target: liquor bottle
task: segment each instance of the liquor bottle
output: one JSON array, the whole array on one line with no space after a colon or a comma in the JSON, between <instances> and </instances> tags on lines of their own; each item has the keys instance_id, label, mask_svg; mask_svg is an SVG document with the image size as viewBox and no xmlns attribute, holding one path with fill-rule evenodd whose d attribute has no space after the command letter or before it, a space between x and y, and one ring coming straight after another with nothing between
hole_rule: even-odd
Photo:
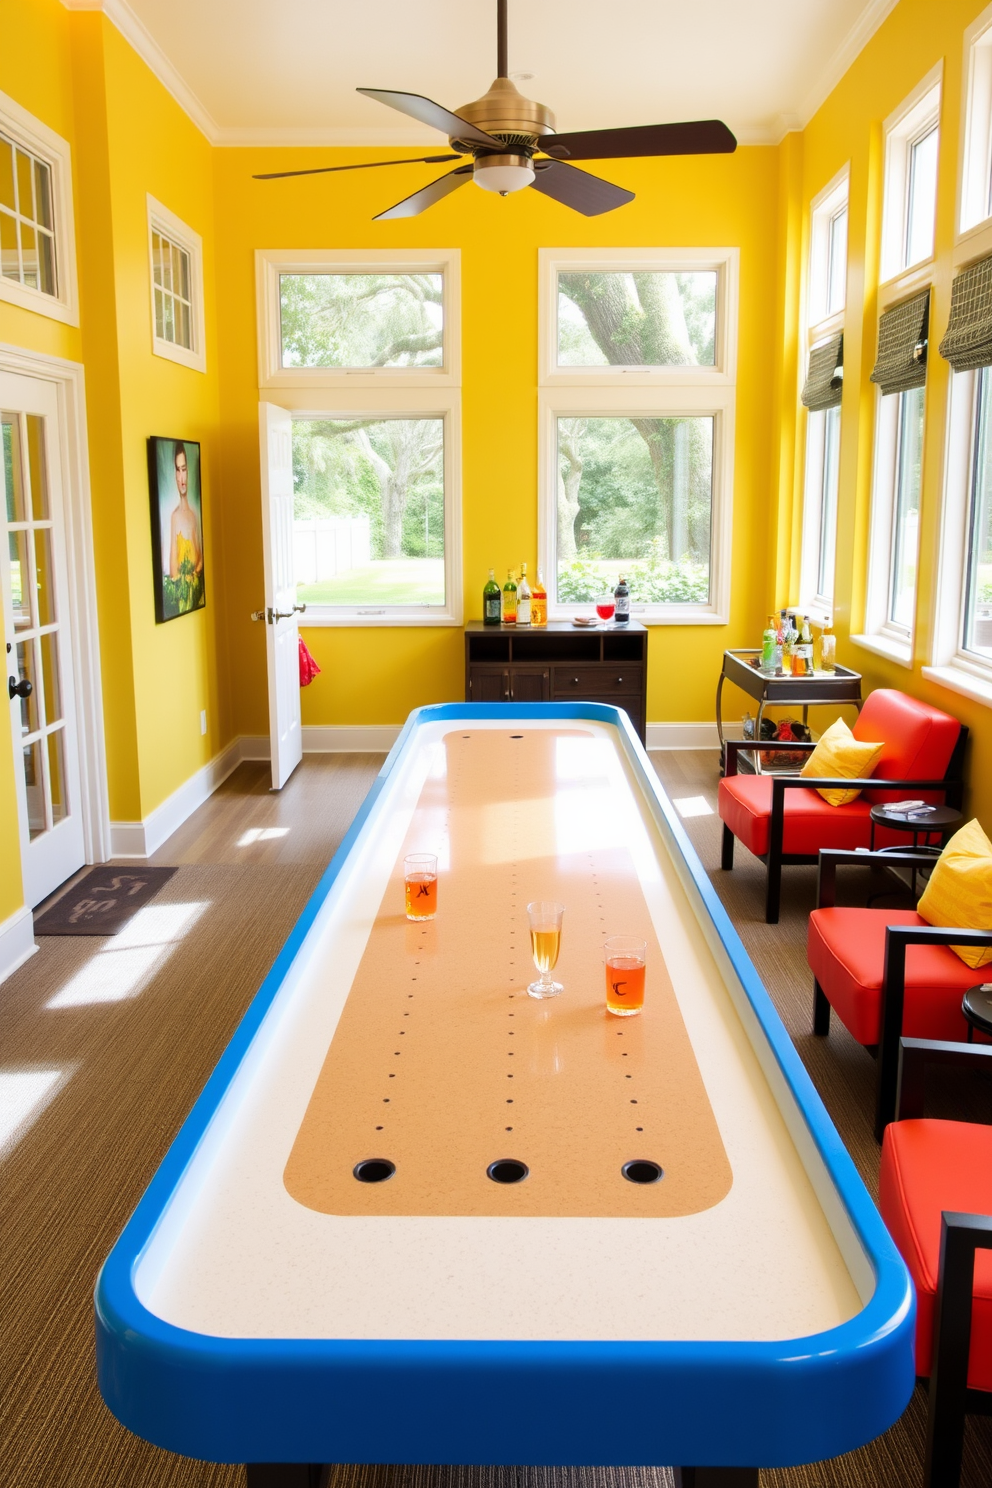
<instances>
[{"instance_id":1,"label":"liquor bottle","mask_svg":"<svg viewBox=\"0 0 992 1488\"><path fill-rule=\"evenodd\" d=\"M767 619L762 639L761 665L763 671L773 671L775 667L776 639L777 631L777 619L776 615L770 615Z\"/></svg>"},{"instance_id":2,"label":"liquor bottle","mask_svg":"<svg viewBox=\"0 0 992 1488\"><path fill-rule=\"evenodd\" d=\"M532 594L527 578L527 566L525 561L521 566L521 576L517 591L517 611L516 624L522 626L532 624Z\"/></svg>"},{"instance_id":3,"label":"liquor bottle","mask_svg":"<svg viewBox=\"0 0 992 1488\"><path fill-rule=\"evenodd\" d=\"M783 669L786 675L794 675L795 647L799 639L798 633L794 628L794 618L786 612L785 621L785 630L783 638Z\"/></svg>"},{"instance_id":4,"label":"liquor bottle","mask_svg":"<svg viewBox=\"0 0 992 1488\"><path fill-rule=\"evenodd\" d=\"M836 671L836 638L832 631L829 621L824 628L820 640L820 664L823 671L832 672Z\"/></svg>"},{"instance_id":5,"label":"liquor bottle","mask_svg":"<svg viewBox=\"0 0 992 1488\"><path fill-rule=\"evenodd\" d=\"M535 627L542 627L547 625L547 593L543 582L541 570L538 569L536 582L531 595L531 624Z\"/></svg>"},{"instance_id":6,"label":"liquor bottle","mask_svg":"<svg viewBox=\"0 0 992 1488\"><path fill-rule=\"evenodd\" d=\"M495 580L494 569L490 568L489 576L483 590L483 620L485 625L499 625L501 618L501 599L499 587Z\"/></svg>"},{"instance_id":7,"label":"liquor bottle","mask_svg":"<svg viewBox=\"0 0 992 1488\"><path fill-rule=\"evenodd\" d=\"M796 648L796 659L795 670L797 675L804 676L811 675L813 671L813 654L812 635L809 623L808 617L803 617L799 643Z\"/></svg>"},{"instance_id":8,"label":"liquor bottle","mask_svg":"<svg viewBox=\"0 0 992 1488\"><path fill-rule=\"evenodd\" d=\"M507 580L503 587L502 594L502 624L516 624L517 612L517 587L512 570L509 570Z\"/></svg>"},{"instance_id":9,"label":"liquor bottle","mask_svg":"<svg viewBox=\"0 0 992 1488\"><path fill-rule=\"evenodd\" d=\"M629 589L623 574L621 573L618 584L614 592L615 607L614 618L614 624L625 624L629 622L630 616L630 598Z\"/></svg>"}]
</instances>

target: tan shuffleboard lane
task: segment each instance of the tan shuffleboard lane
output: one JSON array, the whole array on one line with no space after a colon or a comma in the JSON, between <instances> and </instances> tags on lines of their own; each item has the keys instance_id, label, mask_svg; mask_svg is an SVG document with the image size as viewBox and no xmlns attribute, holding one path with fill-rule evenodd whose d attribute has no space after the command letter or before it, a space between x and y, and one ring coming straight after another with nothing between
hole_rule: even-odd
<instances>
[{"instance_id":1,"label":"tan shuffleboard lane","mask_svg":"<svg viewBox=\"0 0 992 1488\"><path fill-rule=\"evenodd\" d=\"M712 1207L729 1192L733 1177L632 860L624 848L551 856L555 812L583 812L583 789L559 775L558 750L575 732L463 730L444 736L446 769L425 784L285 1171L285 1186L298 1203L336 1215L646 1217L687 1215ZM637 934L648 943L646 1006L642 1016L620 1020L605 1012L602 944L607 935ZM557 899L567 906L557 976L567 989L559 1000L537 1002L524 989L534 975L525 905L534 898ZM403 854L436 850L442 859L437 920L418 926L404 919ZM372 1185L355 1179L355 1164L374 1157L396 1164L392 1178ZM491 1162L510 1158L526 1164L528 1177L510 1186L486 1176ZM665 1176L650 1185L627 1181L620 1170L632 1159L656 1162Z\"/></svg>"}]
</instances>

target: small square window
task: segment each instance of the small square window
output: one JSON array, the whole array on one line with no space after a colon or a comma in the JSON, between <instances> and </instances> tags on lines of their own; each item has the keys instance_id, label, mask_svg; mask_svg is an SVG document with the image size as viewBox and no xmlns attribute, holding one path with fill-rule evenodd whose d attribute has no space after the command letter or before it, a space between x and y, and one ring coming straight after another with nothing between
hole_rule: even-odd
<instances>
[{"instance_id":1,"label":"small square window","mask_svg":"<svg viewBox=\"0 0 992 1488\"><path fill-rule=\"evenodd\" d=\"M279 274L279 290L281 366L287 368L375 369L380 368L440 368L444 362L444 286L442 273L321 273Z\"/></svg>"},{"instance_id":2,"label":"small square window","mask_svg":"<svg viewBox=\"0 0 992 1488\"><path fill-rule=\"evenodd\" d=\"M717 273L713 270L683 273L653 270L621 273L560 270L558 274L557 361L558 368L624 366L645 368L695 365L713 368L715 361ZM667 333L660 338L652 335L653 328L662 323ZM659 304L665 305L665 315L657 314Z\"/></svg>"},{"instance_id":3,"label":"small square window","mask_svg":"<svg viewBox=\"0 0 992 1488\"><path fill-rule=\"evenodd\" d=\"M202 240L163 205L148 197L153 353L199 371L205 371L203 304Z\"/></svg>"}]
</instances>

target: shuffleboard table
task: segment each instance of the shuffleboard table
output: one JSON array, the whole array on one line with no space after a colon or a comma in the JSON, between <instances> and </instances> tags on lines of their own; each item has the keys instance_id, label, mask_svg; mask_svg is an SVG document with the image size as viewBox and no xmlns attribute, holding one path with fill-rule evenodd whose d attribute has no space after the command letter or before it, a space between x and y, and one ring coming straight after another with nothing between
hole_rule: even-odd
<instances>
[{"instance_id":1,"label":"shuffleboard table","mask_svg":"<svg viewBox=\"0 0 992 1488\"><path fill-rule=\"evenodd\" d=\"M914 1299L910 1279L624 713L602 704L428 706L412 715L330 866L101 1272L96 1289L97 1370L104 1399L123 1425L159 1446L203 1460L246 1463L250 1488L315 1484L333 1462L607 1465L673 1464L684 1487L757 1485L758 1469L833 1457L868 1441L898 1419L913 1390ZM647 941L645 1011L621 1020L605 1011L602 941L618 933ZM536 898L565 904L557 1000L534 1001L526 904ZM438 916L416 924L404 917L403 855L415 851L438 855Z\"/></svg>"}]
</instances>

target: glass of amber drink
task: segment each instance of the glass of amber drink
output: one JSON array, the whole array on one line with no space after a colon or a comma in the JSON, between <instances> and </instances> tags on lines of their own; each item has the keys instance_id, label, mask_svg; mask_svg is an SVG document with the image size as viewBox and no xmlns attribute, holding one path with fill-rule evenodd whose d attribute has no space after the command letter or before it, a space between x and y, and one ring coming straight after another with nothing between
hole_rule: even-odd
<instances>
[{"instance_id":1,"label":"glass of amber drink","mask_svg":"<svg viewBox=\"0 0 992 1488\"><path fill-rule=\"evenodd\" d=\"M646 944L643 940L628 936L615 936L606 940L604 947L607 1011L618 1016L630 1016L642 1012L644 998Z\"/></svg>"},{"instance_id":2,"label":"glass of amber drink","mask_svg":"<svg viewBox=\"0 0 992 1488\"><path fill-rule=\"evenodd\" d=\"M411 854L404 858L406 918L411 921L434 920L437 910L437 857L431 854Z\"/></svg>"},{"instance_id":3,"label":"glass of amber drink","mask_svg":"<svg viewBox=\"0 0 992 1488\"><path fill-rule=\"evenodd\" d=\"M562 984L554 980L552 974L559 955L564 905L551 901L534 901L527 905L532 952L535 965L540 975L538 980L528 985L527 991L531 997L540 999L560 996L564 989Z\"/></svg>"}]
</instances>

